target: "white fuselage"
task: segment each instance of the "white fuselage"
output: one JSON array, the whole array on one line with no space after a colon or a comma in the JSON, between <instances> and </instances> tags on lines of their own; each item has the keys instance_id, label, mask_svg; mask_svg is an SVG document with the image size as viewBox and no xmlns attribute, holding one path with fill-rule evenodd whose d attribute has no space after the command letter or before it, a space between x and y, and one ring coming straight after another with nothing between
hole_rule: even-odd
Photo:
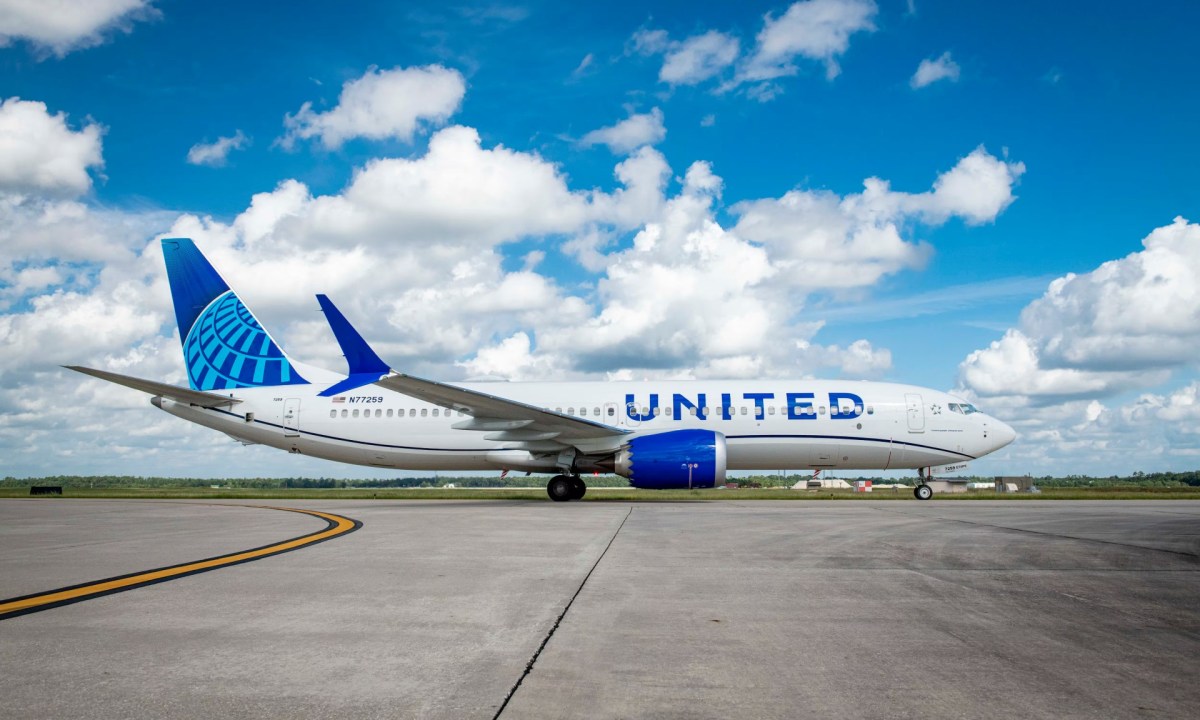
<instances>
[{"instance_id":1,"label":"white fuselage","mask_svg":"<svg viewBox=\"0 0 1200 720\"><path fill-rule=\"evenodd\" d=\"M638 433L652 433L697 427L721 432L727 439L729 470L798 469L807 468L884 469L920 468L965 462L996 450L1012 441L1013 429L983 413L952 411L962 400L931 389L888 383L819 380L727 381L566 382L552 383L456 383L462 387ZM206 409L156 397L154 403L165 411L243 440L339 462L409 470L497 470L554 471L555 460L513 442L485 440L485 432L452 428L470 417L371 384L337 397L318 397L323 385L292 385L222 391L242 401L229 407ZM609 438L581 451L602 453L617 450L623 441Z\"/></svg>"}]
</instances>

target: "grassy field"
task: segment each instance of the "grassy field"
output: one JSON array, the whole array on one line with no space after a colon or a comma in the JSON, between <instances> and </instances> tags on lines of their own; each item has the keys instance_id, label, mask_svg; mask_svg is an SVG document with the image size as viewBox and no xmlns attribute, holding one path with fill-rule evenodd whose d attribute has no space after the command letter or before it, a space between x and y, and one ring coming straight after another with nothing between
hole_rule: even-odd
<instances>
[{"instance_id":1,"label":"grassy field","mask_svg":"<svg viewBox=\"0 0 1200 720\"><path fill-rule=\"evenodd\" d=\"M505 500L550 501L542 488L471 489L419 488L353 489L256 489L179 487L94 489L66 487L63 498L137 499L278 500L314 499L327 500ZM846 501L879 500L916 501L909 489L882 489L869 493L857 493L845 490L799 491L787 489L744 489L651 491L622 488L595 488L588 491L585 501L602 502L752 501L757 500L792 500L797 501L842 500ZM963 501L980 500L1079 500L1200 499L1200 487L1162 488L1122 488L1073 488L1049 489L1037 494L1000 494L990 491L973 491L961 494L936 493L935 499ZM28 487L0 488L0 498L30 498ZM51 496L39 499L51 500L60 498Z\"/></svg>"}]
</instances>

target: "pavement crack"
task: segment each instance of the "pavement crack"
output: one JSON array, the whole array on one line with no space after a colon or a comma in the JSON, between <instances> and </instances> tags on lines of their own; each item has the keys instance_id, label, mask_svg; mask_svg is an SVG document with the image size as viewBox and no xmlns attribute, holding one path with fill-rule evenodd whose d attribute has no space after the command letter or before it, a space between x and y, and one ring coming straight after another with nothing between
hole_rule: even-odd
<instances>
[{"instance_id":1,"label":"pavement crack","mask_svg":"<svg viewBox=\"0 0 1200 720\"><path fill-rule=\"evenodd\" d=\"M492 720L498 720L524 680L531 672L541 654L569 611L597 567L605 556L631 514L633 509L632 504L621 522L598 557L582 580L578 587L558 616L527 664L522 674L510 690L495 714Z\"/></svg>"}]
</instances>

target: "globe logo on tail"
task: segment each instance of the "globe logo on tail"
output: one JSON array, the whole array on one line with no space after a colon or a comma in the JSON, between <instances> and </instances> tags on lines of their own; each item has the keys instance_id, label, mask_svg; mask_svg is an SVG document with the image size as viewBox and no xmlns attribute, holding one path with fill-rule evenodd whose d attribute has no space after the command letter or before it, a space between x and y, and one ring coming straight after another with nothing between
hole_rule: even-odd
<instances>
[{"instance_id":1,"label":"globe logo on tail","mask_svg":"<svg viewBox=\"0 0 1200 720\"><path fill-rule=\"evenodd\" d=\"M286 357L233 291L227 291L213 300L194 322L184 346L189 378L193 387L200 390L211 390L296 384L304 384L308 382L297 374Z\"/></svg>"}]
</instances>

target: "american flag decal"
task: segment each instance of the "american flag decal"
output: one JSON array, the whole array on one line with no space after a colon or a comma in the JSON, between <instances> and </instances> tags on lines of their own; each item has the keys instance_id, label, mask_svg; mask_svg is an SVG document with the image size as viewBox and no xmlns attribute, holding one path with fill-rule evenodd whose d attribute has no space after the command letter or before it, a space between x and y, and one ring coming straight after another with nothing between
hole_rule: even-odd
<instances>
[{"instance_id":1,"label":"american flag decal","mask_svg":"<svg viewBox=\"0 0 1200 720\"><path fill-rule=\"evenodd\" d=\"M332 402L335 403L345 403L346 398L344 397L346 396L336 396L332 398Z\"/></svg>"}]
</instances>

